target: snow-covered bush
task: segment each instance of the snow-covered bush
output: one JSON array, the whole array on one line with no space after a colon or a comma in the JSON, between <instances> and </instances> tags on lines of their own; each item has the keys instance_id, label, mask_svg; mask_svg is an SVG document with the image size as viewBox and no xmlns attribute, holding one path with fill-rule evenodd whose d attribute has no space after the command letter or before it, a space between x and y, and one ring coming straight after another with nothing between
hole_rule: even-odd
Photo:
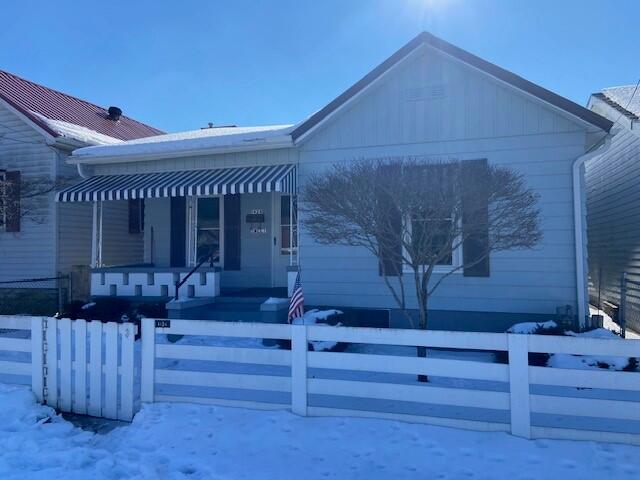
<instances>
[{"instance_id":1,"label":"snow-covered bush","mask_svg":"<svg viewBox=\"0 0 640 480\"><path fill-rule=\"evenodd\" d=\"M638 371L638 359L622 357L562 354L558 353L551 354L542 352L530 352L529 357L529 364L536 366L545 366L557 368L576 369L605 369L621 371ZM623 341L616 333L603 328L599 328L579 333L565 330L554 321L539 322L528 322L516 324L508 329L507 333L542 335L553 335L589 338L616 339ZM508 351L496 351L494 355L497 363L508 363Z\"/></svg>"},{"instance_id":2,"label":"snow-covered bush","mask_svg":"<svg viewBox=\"0 0 640 480\"><path fill-rule=\"evenodd\" d=\"M292 323L295 325L326 325L339 327L342 326L341 318L344 312L334 309L323 310L313 309L304 313L303 317L295 318ZM310 351L323 351L338 352L343 351L347 348L348 344L343 342L323 341L310 341L308 347ZM291 349L291 342L288 340L282 340L278 342L279 347L283 349Z\"/></svg>"}]
</instances>

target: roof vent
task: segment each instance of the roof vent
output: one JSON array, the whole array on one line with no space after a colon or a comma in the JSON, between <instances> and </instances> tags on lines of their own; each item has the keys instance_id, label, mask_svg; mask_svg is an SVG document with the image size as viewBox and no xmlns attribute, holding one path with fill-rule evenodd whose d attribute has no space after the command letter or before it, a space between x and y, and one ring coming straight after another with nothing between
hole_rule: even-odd
<instances>
[{"instance_id":1,"label":"roof vent","mask_svg":"<svg viewBox=\"0 0 640 480\"><path fill-rule=\"evenodd\" d=\"M119 108L114 106L110 106L108 109L108 114L107 119L114 121L118 121L120 118L122 114L122 110Z\"/></svg>"}]
</instances>

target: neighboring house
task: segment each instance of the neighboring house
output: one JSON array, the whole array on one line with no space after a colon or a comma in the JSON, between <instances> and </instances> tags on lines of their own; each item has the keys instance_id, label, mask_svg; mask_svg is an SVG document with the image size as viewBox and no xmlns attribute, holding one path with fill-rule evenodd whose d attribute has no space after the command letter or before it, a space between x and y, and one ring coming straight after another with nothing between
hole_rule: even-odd
<instances>
[{"instance_id":1,"label":"neighboring house","mask_svg":"<svg viewBox=\"0 0 640 480\"><path fill-rule=\"evenodd\" d=\"M52 281L20 283L5 283L17 280L56 277L59 272L68 273L74 265L88 265L90 257L91 206L84 204L55 204L53 190L56 185L76 182L80 179L76 167L65 162L73 149L93 145L116 144L123 141L164 133L156 129L119 114L119 109L112 109L112 116L106 110L90 103L34 83L0 69L0 283L0 309L5 313L11 313L12 308L41 307L40 297L34 297L34 288L49 288L56 285ZM30 302L19 301L25 295ZM121 207L114 203L113 208L120 211Z\"/></svg>"},{"instance_id":2,"label":"neighboring house","mask_svg":"<svg viewBox=\"0 0 640 480\"><path fill-rule=\"evenodd\" d=\"M640 331L640 285L631 282L640 282L640 86L627 86L608 88L592 95L588 104L589 108L615 122L617 131L606 153L587 163L586 168L589 270L590 282L590 295L594 304L600 303L610 314L612 308L619 306L622 273L626 272L629 279L626 316L628 325Z\"/></svg>"},{"instance_id":3,"label":"neighboring house","mask_svg":"<svg viewBox=\"0 0 640 480\"><path fill-rule=\"evenodd\" d=\"M206 129L77 150L69 160L92 178L59 194L58 201L94 205L94 223L92 292L96 295L171 297L175 280L183 278L204 252L215 252L215 264L190 277L180 291L182 316L203 317L207 310L200 307L188 314L189 296L195 306L222 293L245 288L265 294L291 283L290 265L301 267L306 305L377 310L383 313L386 325L403 326L403 318L379 274L378 260L362 249L316 244L298 223L292 199L311 173L337 162L393 156L417 156L425 159L486 160L492 164L512 167L525 175L527 184L539 193L544 238L536 249L494 253L482 267L448 277L431 300L431 328L503 330L515 322L552 319L568 309L572 318L584 321L588 315L581 191L582 163L608 134L612 121L429 34L423 32L329 104L297 125L287 126ZM122 237L109 236L98 227L122 218L125 210L115 211L112 205L144 203L144 245L130 261L145 266L119 267Z\"/></svg>"}]
</instances>

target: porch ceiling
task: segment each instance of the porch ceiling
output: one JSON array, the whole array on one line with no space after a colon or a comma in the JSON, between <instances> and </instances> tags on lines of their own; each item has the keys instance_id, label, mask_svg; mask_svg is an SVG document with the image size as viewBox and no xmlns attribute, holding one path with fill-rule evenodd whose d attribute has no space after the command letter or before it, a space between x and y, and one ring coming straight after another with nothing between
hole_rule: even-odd
<instances>
[{"instance_id":1,"label":"porch ceiling","mask_svg":"<svg viewBox=\"0 0 640 480\"><path fill-rule=\"evenodd\" d=\"M145 174L95 176L59 192L56 197L57 202L99 201L196 195L221 195L239 193L279 192L296 194L296 167L292 164L204 170L179 171Z\"/></svg>"}]
</instances>

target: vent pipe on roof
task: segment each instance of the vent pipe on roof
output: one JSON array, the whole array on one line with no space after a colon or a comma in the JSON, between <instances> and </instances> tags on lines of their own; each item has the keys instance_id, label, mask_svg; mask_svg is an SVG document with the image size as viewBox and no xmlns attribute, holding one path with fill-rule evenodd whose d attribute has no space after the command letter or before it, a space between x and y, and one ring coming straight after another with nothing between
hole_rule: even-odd
<instances>
[{"instance_id":1,"label":"vent pipe on roof","mask_svg":"<svg viewBox=\"0 0 640 480\"><path fill-rule=\"evenodd\" d=\"M108 114L107 119L114 121L118 121L120 118L122 114L122 110L119 108L114 106L110 106L108 109Z\"/></svg>"}]
</instances>

